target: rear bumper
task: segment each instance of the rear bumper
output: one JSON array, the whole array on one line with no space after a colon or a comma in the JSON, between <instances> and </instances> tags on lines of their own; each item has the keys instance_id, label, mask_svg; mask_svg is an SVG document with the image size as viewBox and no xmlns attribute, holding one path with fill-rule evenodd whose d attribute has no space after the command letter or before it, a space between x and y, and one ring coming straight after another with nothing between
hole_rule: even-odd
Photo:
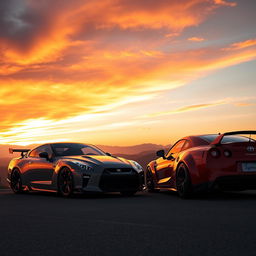
<instances>
[{"instance_id":1,"label":"rear bumper","mask_svg":"<svg viewBox=\"0 0 256 256\"><path fill-rule=\"evenodd\" d=\"M216 189L227 190L237 191L246 190L256 190L256 174L251 174L253 175L234 175L222 176L218 177L213 181L207 182L200 184L194 185L193 187L195 192L198 191L198 192L203 191L211 191Z\"/></svg>"}]
</instances>

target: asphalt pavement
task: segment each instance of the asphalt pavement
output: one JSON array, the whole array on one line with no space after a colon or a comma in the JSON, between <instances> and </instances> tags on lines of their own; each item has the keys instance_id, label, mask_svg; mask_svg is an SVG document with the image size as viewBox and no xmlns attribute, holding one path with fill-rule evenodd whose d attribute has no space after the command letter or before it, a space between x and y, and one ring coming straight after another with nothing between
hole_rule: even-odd
<instances>
[{"instance_id":1,"label":"asphalt pavement","mask_svg":"<svg viewBox=\"0 0 256 256\"><path fill-rule=\"evenodd\" d=\"M134 256L141 255L201 255L205 256L246 255L256 256L256 191L222 193L197 197L193 199L185 200L178 198L174 192L163 192L152 194L142 192L133 197L123 197L118 194L92 195L78 195L71 198L62 198L50 193L35 193L16 195L9 190L0 190L0 256L19 255L33 256L84 255L103 255L117 256L130 255Z\"/></svg>"}]
</instances>

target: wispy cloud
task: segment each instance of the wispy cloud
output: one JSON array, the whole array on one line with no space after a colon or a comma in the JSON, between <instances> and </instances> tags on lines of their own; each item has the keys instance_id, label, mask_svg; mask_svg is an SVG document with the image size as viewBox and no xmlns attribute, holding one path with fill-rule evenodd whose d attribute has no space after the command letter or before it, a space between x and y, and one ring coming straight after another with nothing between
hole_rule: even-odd
<instances>
[{"instance_id":1,"label":"wispy cloud","mask_svg":"<svg viewBox=\"0 0 256 256\"><path fill-rule=\"evenodd\" d=\"M245 41L244 41L231 44L229 47L225 48L222 49L224 50L238 50L250 47L256 46L256 39L250 39Z\"/></svg>"},{"instance_id":2,"label":"wispy cloud","mask_svg":"<svg viewBox=\"0 0 256 256\"><path fill-rule=\"evenodd\" d=\"M188 41L201 42L205 40L203 37L191 37L187 39Z\"/></svg>"},{"instance_id":3,"label":"wispy cloud","mask_svg":"<svg viewBox=\"0 0 256 256\"><path fill-rule=\"evenodd\" d=\"M224 102L215 102L217 103L212 103L200 104L190 105L179 108L173 110L167 111L158 112L147 115L144 116L148 118L151 117L156 117L169 115L182 113L184 112L193 111L206 108L213 107L220 105L222 105L226 103Z\"/></svg>"},{"instance_id":4,"label":"wispy cloud","mask_svg":"<svg viewBox=\"0 0 256 256\"><path fill-rule=\"evenodd\" d=\"M256 103L255 102L251 102L252 100L255 101L256 99L255 97L251 97L249 98L227 98L212 102L208 103L197 104L184 106L179 108L167 111L158 112L149 114L144 116L144 118L148 118L164 116L168 115L179 114L185 112L194 111L198 110L203 109L214 107L222 105L229 104L240 107L252 106L256 105Z\"/></svg>"}]
</instances>

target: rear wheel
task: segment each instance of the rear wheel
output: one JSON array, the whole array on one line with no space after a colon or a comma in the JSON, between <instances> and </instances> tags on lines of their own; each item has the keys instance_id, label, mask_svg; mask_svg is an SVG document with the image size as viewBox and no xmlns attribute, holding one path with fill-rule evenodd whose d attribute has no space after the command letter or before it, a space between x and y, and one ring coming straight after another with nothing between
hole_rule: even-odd
<instances>
[{"instance_id":1,"label":"rear wheel","mask_svg":"<svg viewBox=\"0 0 256 256\"><path fill-rule=\"evenodd\" d=\"M191 181L188 169L185 164L183 164L183 163L179 165L176 176L176 185L177 191L180 197L183 198L187 198L191 197L192 193L192 188Z\"/></svg>"},{"instance_id":2,"label":"rear wheel","mask_svg":"<svg viewBox=\"0 0 256 256\"><path fill-rule=\"evenodd\" d=\"M21 193L23 192L23 188L22 183L21 176L18 170L16 169L14 169L11 175L11 177L10 186L13 192L17 194Z\"/></svg>"},{"instance_id":3,"label":"rear wheel","mask_svg":"<svg viewBox=\"0 0 256 256\"><path fill-rule=\"evenodd\" d=\"M61 168L58 178L58 192L61 196L66 197L70 197L73 193L73 177L72 173L69 168L65 167L62 170Z\"/></svg>"},{"instance_id":4,"label":"rear wheel","mask_svg":"<svg viewBox=\"0 0 256 256\"><path fill-rule=\"evenodd\" d=\"M148 192L153 193L155 192L159 192L159 189L155 189L155 187L153 179L153 175L150 169L151 168L147 168L146 177L146 183Z\"/></svg>"}]
</instances>

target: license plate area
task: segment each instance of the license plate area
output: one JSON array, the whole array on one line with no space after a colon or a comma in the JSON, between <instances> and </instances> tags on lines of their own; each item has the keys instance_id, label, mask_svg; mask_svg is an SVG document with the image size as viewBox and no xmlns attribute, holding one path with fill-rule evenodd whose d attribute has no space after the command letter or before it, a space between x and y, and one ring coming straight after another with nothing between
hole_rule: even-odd
<instances>
[{"instance_id":1,"label":"license plate area","mask_svg":"<svg viewBox=\"0 0 256 256\"><path fill-rule=\"evenodd\" d=\"M242 167L242 171L245 172L256 172L256 162L243 162L241 163Z\"/></svg>"}]
</instances>

